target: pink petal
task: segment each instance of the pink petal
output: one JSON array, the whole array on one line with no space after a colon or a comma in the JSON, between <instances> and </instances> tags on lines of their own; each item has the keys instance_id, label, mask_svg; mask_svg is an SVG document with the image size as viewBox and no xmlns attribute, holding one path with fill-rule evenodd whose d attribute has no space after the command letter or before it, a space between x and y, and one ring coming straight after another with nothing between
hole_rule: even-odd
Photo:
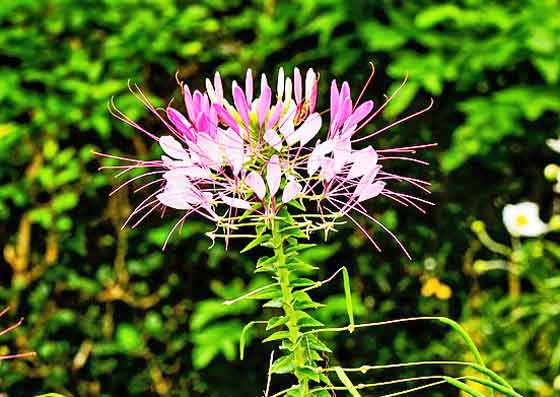
<instances>
[{"instance_id":1,"label":"pink petal","mask_svg":"<svg viewBox=\"0 0 560 397\"><path fill-rule=\"evenodd\" d=\"M307 117L302 125L294 132L295 139L300 141L300 145L303 146L316 136L320 129L322 124L322 119L318 113L314 113Z\"/></svg>"},{"instance_id":2,"label":"pink petal","mask_svg":"<svg viewBox=\"0 0 560 397\"><path fill-rule=\"evenodd\" d=\"M344 81L341 87L340 96L342 100L343 101L344 101L348 98L350 98L350 88L348 82ZM340 99L339 100L340 102Z\"/></svg>"},{"instance_id":3,"label":"pink petal","mask_svg":"<svg viewBox=\"0 0 560 397\"><path fill-rule=\"evenodd\" d=\"M193 120L195 120L201 112L202 108L203 96L201 92L197 90L193 93L193 113L194 115Z\"/></svg>"},{"instance_id":4,"label":"pink petal","mask_svg":"<svg viewBox=\"0 0 560 397\"><path fill-rule=\"evenodd\" d=\"M179 132L185 136L188 139L192 141L196 138L195 137L192 131L192 127L189 121L178 111L172 107L168 107L166 110L167 116L168 118Z\"/></svg>"},{"instance_id":5,"label":"pink petal","mask_svg":"<svg viewBox=\"0 0 560 397\"><path fill-rule=\"evenodd\" d=\"M197 130L202 132L206 132L208 133L210 129L210 121L208 117L205 113L200 113L196 121L196 126Z\"/></svg>"},{"instance_id":6,"label":"pink petal","mask_svg":"<svg viewBox=\"0 0 560 397\"><path fill-rule=\"evenodd\" d=\"M309 68L307 71L306 75L305 84L305 88L306 100L310 101L313 88L316 84L316 75L313 69Z\"/></svg>"},{"instance_id":7,"label":"pink petal","mask_svg":"<svg viewBox=\"0 0 560 397\"><path fill-rule=\"evenodd\" d=\"M374 183L365 187L360 194L358 198L357 202L361 202L370 199L379 195L383 190L386 184L384 183L386 182L378 181Z\"/></svg>"},{"instance_id":8,"label":"pink petal","mask_svg":"<svg viewBox=\"0 0 560 397\"><path fill-rule=\"evenodd\" d=\"M219 196L222 201L227 205L231 207L243 209L252 209L251 204L251 203L245 200L236 198L232 198L223 194L224 193L219 193Z\"/></svg>"},{"instance_id":9,"label":"pink petal","mask_svg":"<svg viewBox=\"0 0 560 397\"><path fill-rule=\"evenodd\" d=\"M301 74L298 68L294 66L294 82L293 80L294 88L294 95L296 103L296 104L300 104L302 99L302 81Z\"/></svg>"},{"instance_id":10,"label":"pink petal","mask_svg":"<svg viewBox=\"0 0 560 397\"><path fill-rule=\"evenodd\" d=\"M352 117L352 122L353 124L357 124L361 121L370 113L373 108L374 104L373 101L369 100L360 105L353 113L351 119Z\"/></svg>"},{"instance_id":11,"label":"pink petal","mask_svg":"<svg viewBox=\"0 0 560 397\"><path fill-rule=\"evenodd\" d=\"M339 114L340 116L338 121L338 125L340 125L344 124L352 113L352 102L350 97L347 97L343 102L341 107L339 110Z\"/></svg>"},{"instance_id":12,"label":"pink petal","mask_svg":"<svg viewBox=\"0 0 560 397\"><path fill-rule=\"evenodd\" d=\"M216 107L212 106L209 111L208 117L209 119L209 128L208 132L211 137L216 138L218 125L218 119Z\"/></svg>"},{"instance_id":13,"label":"pink petal","mask_svg":"<svg viewBox=\"0 0 560 397\"><path fill-rule=\"evenodd\" d=\"M259 99L257 111L259 125L261 128L270 109L272 92L265 80L264 87L261 87L261 95Z\"/></svg>"},{"instance_id":14,"label":"pink petal","mask_svg":"<svg viewBox=\"0 0 560 397\"><path fill-rule=\"evenodd\" d=\"M214 104L213 107L216 111L219 117L226 125L232 129L238 134L240 134L239 126L238 125L235 120L225 108L220 104Z\"/></svg>"},{"instance_id":15,"label":"pink petal","mask_svg":"<svg viewBox=\"0 0 560 397\"><path fill-rule=\"evenodd\" d=\"M277 155L273 155L270 159L267 166L267 173L266 178L270 193L270 196L273 197L279 189L281 178L281 168L279 163L279 159Z\"/></svg>"},{"instance_id":16,"label":"pink petal","mask_svg":"<svg viewBox=\"0 0 560 397\"><path fill-rule=\"evenodd\" d=\"M234 82L233 85L233 93L234 103L237 110L247 129L249 129L249 109L247 101L243 92L239 86Z\"/></svg>"},{"instance_id":17,"label":"pink petal","mask_svg":"<svg viewBox=\"0 0 560 397\"><path fill-rule=\"evenodd\" d=\"M272 129L268 129L265 133L263 137L266 142L277 151L281 151L282 145L282 140L278 133L274 130Z\"/></svg>"},{"instance_id":18,"label":"pink petal","mask_svg":"<svg viewBox=\"0 0 560 397\"><path fill-rule=\"evenodd\" d=\"M286 203L290 201L300 194L302 190L302 188L301 184L295 181L291 181L286 184L282 196L282 203Z\"/></svg>"},{"instance_id":19,"label":"pink petal","mask_svg":"<svg viewBox=\"0 0 560 397\"><path fill-rule=\"evenodd\" d=\"M163 136L159 138L159 142L160 146L165 153L171 158L176 159L189 160L189 156L187 152L179 142L173 137L168 135L169 136Z\"/></svg>"},{"instance_id":20,"label":"pink petal","mask_svg":"<svg viewBox=\"0 0 560 397\"><path fill-rule=\"evenodd\" d=\"M267 123L267 129L270 129L274 127L278 121L282 113L283 107L283 103L280 101L278 101L272 113L269 117Z\"/></svg>"},{"instance_id":21,"label":"pink petal","mask_svg":"<svg viewBox=\"0 0 560 397\"><path fill-rule=\"evenodd\" d=\"M338 88L336 82L336 80L332 80L331 84L330 99L330 111L331 123L335 117L338 111L338 107L339 97Z\"/></svg>"},{"instance_id":22,"label":"pink petal","mask_svg":"<svg viewBox=\"0 0 560 397\"><path fill-rule=\"evenodd\" d=\"M317 98L318 94L318 83L316 80L313 86L312 85L312 90L309 96L309 112L312 113L314 112L316 105Z\"/></svg>"},{"instance_id":23,"label":"pink petal","mask_svg":"<svg viewBox=\"0 0 560 397\"><path fill-rule=\"evenodd\" d=\"M193 101L191 93L189 88L187 84L185 84L183 88L183 96L186 110L190 120L194 120L195 118L195 114L193 110Z\"/></svg>"},{"instance_id":24,"label":"pink petal","mask_svg":"<svg viewBox=\"0 0 560 397\"><path fill-rule=\"evenodd\" d=\"M245 182L262 201L266 193L266 187L263 178L256 172L252 171L245 177Z\"/></svg>"}]
</instances>

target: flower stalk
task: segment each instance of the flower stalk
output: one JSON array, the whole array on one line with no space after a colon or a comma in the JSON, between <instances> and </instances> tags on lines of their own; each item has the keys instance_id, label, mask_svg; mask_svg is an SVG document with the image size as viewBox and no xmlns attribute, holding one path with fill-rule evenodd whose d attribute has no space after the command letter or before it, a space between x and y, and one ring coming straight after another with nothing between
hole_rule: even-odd
<instances>
[{"instance_id":1,"label":"flower stalk","mask_svg":"<svg viewBox=\"0 0 560 397\"><path fill-rule=\"evenodd\" d=\"M276 260L276 276L280 285L282 304L284 315L287 319L286 325L288 329L288 339L293 348L293 361L294 373L297 377L301 392L301 396L308 396L309 384L307 376L295 370L305 367L305 352L299 341L300 331L295 314L294 305L294 299L292 293L293 288L290 284L290 272L286 266L286 257L284 251L284 237L280 229L280 221L273 221L271 229L272 235L272 242L274 253Z\"/></svg>"}]
</instances>

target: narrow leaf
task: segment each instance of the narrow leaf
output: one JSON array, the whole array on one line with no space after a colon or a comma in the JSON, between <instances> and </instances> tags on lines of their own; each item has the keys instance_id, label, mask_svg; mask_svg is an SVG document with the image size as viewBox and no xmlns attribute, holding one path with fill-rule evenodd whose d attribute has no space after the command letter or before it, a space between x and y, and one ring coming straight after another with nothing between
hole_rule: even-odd
<instances>
[{"instance_id":1,"label":"narrow leaf","mask_svg":"<svg viewBox=\"0 0 560 397\"><path fill-rule=\"evenodd\" d=\"M268 322L266 328L267 331L277 327L284 324L288 321L288 318L285 316L280 316L282 317L275 316L277 317L272 317Z\"/></svg>"},{"instance_id":2,"label":"narrow leaf","mask_svg":"<svg viewBox=\"0 0 560 397\"><path fill-rule=\"evenodd\" d=\"M346 267L342 267L345 296L346 307L349 319L350 326L348 331L353 332L355 323L354 320L354 316L352 302L352 297L350 288L350 284L348 272Z\"/></svg>"},{"instance_id":3,"label":"narrow leaf","mask_svg":"<svg viewBox=\"0 0 560 397\"><path fill-rule=\"evenodd\" d=\"M279 331L274 333L262 341L263 343L277 340L289 338L289 331Z\"/></svg>"},{"instance_id":4,"label":"narrow leaf","mask_svg":"<svg viewBox=\"0 0 560 397\"><path fill-rule=\"evenodd\" d=\"M264 243L270 239L270 235L264 235L254 239L245 246L240 252L240 253L244 253Z\"/></svg>"},{"instance_id":5,"label":"narrow leaf","mask_svg":"<svg viewBox=\"0 0 560 397\"><path fill-rule=\"evenodd\" d=\"M333 368L335 369L337 375L340 380L348 390L353 397L361 397L360 393L357 390L342 368L338 367Z\"/></svg>"},{"instance_id":6,"label":"narrow leaf","mask_svg":"<svg viewBox=\"0 0 560 397\"><path fill-rule=\"evenodd\" d=\"M240 347L240 359L243 360L244 358L244 351L246 334L249 329L255 324L257 323L256 321L252 321L247 324L246 324L241 333L240 340L240 344L239 349Z\"/></svg>"}]
</instances>

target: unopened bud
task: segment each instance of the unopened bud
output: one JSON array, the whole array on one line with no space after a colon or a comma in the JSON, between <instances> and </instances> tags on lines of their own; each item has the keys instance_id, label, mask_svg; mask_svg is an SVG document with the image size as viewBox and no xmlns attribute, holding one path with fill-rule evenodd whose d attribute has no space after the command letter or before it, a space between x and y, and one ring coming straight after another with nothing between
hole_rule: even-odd
<instances>
[{"instance_id":1,"label":"unopened bud","mask_svg":"<svg viewBox=\"0 0 560 397\"><path fill-rule=\"evenodd\" d=\"M475 233L479 233L485 230L485 225L483 221L477 220L478 221L474 221L471 225L471 230Z\"/></svg>"},{"instance_id":2,"label":"unopened bud","mask_svg":"<svg viewBox=\"0 0 560 397\"><path fill-rule=\"evenodd\" d=\"M560 170L559 166L555 164L550 164L545 167L544 171L544 175L546 179L550 181L554 181L557 180L557 177Z\"/></svg>"}]
</instances>

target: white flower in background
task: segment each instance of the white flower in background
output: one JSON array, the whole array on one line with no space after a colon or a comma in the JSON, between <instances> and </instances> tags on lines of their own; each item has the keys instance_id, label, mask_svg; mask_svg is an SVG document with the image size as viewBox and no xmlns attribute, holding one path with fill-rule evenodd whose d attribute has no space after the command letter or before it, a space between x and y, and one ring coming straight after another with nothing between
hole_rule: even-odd
<instances>
[{"instance_id":1,"label":"white flower in background","mask_svg":"<svg viewBox=\"0 0 560 397\"><path fill-rule=\"evenodd\" d=\"M503 221L506 228L511 235L517 237L537 237L547 232L548 226L539 217L539 208L537 204L533 202L522 202L517 204L509 204L504 207L502 215Z\"/></svg>"},{"instance_id":2,"label":"white flower in background","mask_svg":"<svg viewBox=\"0 0 560 397\"><path fill-rule=\"evenodd\" d=\"M547 139L546 142L549 147L554 151L558 153L560 153L560 139Z\"/></svg>"}]
</instances>

